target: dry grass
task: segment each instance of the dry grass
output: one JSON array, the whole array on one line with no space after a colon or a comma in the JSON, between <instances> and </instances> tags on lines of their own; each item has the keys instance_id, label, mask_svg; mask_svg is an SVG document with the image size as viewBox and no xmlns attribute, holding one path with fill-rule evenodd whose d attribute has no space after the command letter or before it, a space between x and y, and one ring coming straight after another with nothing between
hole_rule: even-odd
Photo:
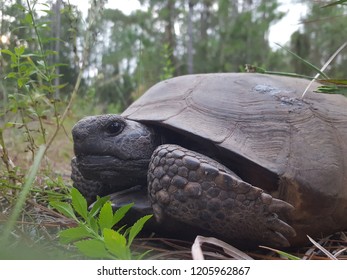
<instances>
[{"instance_id":1,"label":"dry grass","mask_svg":"<svg viewBox=\"0 0 347 280\"><path fill-rule=\"evenodd\" d=\"M84 257L77 254L74 249L59 244L57 233L62 229L76 226L74 221L33 200L28 200L20 221L17 222L16 230L13 233L11 240L11 247L9 251L2 251L0 258L4 258L27 259L25 258L44 259L49 258L58 259L79 259ZM140 252L151 251L146 257L146 259L193 259L192 254L193 241L178 240L143 234L143 236L135 240L133 246L133 250ZM303 260L325 260L334 259L347 260L347 232L340 232L321 239L316 243L306 247L285 250L286 253L297 257ZM205 259L225 260L228 259L247 259L278 260L286 258L271 250L262 248L257 248L253 250L241 251L221 241L211 238L204 239L200 237L201 251ZM2 200L0 203L1 210L0 219L0 225L6 221L8 216L10 207L6 201ZM24 252L29 249L37 253L27 256ZM26 248L15 253L13 252L19 248Z\"/></svg>"}]
</instances>

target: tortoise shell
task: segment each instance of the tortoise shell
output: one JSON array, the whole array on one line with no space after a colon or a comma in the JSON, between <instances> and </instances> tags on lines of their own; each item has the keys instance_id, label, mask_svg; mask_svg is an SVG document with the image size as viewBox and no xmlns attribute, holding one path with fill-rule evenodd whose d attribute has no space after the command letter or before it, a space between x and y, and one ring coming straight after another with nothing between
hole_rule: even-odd
<instances>
[{"instance_id":1,"label":"tortoise shell","mask_svg":"<svg viewBox=\"0 0 347 280\"><path fill-rule=\"evenodd\" d=\"M309 82L304 79L270 75L245 73L221 73L182 76L157 83L121 114L125 118L164 128L180 136L209 144L214 148L217 158L245 181L263 189L274 197L286 201L296 208L288 219L300 236L301 231L307 234L326 233L347 228L347 99L342 96L317 93L313 92L320 84L314 83L303 99L302 95Z\"/></svg>"}]
</instances>

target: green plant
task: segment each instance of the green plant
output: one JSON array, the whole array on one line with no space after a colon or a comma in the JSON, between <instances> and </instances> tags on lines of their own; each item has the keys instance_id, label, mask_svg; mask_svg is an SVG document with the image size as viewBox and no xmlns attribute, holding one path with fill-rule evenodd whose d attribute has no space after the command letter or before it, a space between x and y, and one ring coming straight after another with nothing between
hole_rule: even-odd
<instances>
[{"instance_id":1,"label":"green plant","mask_svg":"<svg viewBox=\"0 0 347 280\"><path fill-rule=\"evenodd\" d=\"M347 96L347 79L343 80L337 79L325 79L323 80L319 80L323 85L319 87L318 86L317 92L324 93L340 94L346 96Z\"/></svg>"},{"instance_id":2,"label":"green plant","mask_svg":"<svg viewBox=\"0 0 347 280\"><path fill-rule=\"evenodd\" d=\"M71 94L65 92L66 97L60 98L60 90L64 88L67 84L60 84L61 75L58 69L68 65L53 61L59 59L59 52L53 49L52 42L62 41L62 38L51 38L51 27L54 23L50 17L51 13L50 5L36 0L32 1L27 0L25 5L16 4L12 7L20 14L20 26L10 31L14 34L19 30L26 30L13 44L0 49L0 53L3 57L5 67L4 75L7 82L7 87L4 91L4 102L0 106L0 155L6 169L6 173L1 170L4 176L11 178L15 166L11 163L11 141L4 141L15 135L20 135L21 141L23 136L26 144L25 151L30 151L32 161L40 144L45 144L44 155L52 145L65 120L79 89L86 64L89 57L89 51L91 42L89 30L94 23L94 19L89 23L85 34L84 47L81 57L75 57L79 62L77 69L78 74ZM65 8L59 11L72 18L77 18L72 9ZM98 14L101 9L91 9L91 14ZM22 150L23 146L21 143L14 151ZM73 25L69 30L75 31ZM43 12L47 16L42 16ZM20 158L24 154L20 153ZM74 45L74 43L66 45Z\"/></svg>"},{"instance_id":3,"label":"green plant","mask_svg":"<svg viewBox=\"0 0 347 280\"><path fill-rule=\"evenodd\" d=\"M172 51L169 44L164 44L162 47L161 53L162 61L162 73L160 76L160 80L163 80L171 78L175 75L174 74L175 69L173 65L171 57L172 53Z\"/></svg>"},{"instance_id":4,"label":"green plant","mask_svg":"<svg viewBox=\"0 0 347 280\"><path fill-rule=\"evenodd\" d=\"M64 215L72 219L78 224L77 227L71 228L61 231L59 235L61 243L66 244L74 244L83 255L93 258L118 259L138 259L144 256L131 253L130 248L134 239L142 229L147 220L153 215L147 215L141 218L130 227L126 229L123 225L118 231L112 229L125 215L133 205L132 203L119 208L114 214L108 197L98 198L89 211L85 199L76 188L71 188L71 196L72 206L68 203L60 201L51 201L50 205Z\"/></svg>"},{"instance_id":5,"label":"green plant","mask_svg":"<svg viewBox=\"0 0 347 280\"><path fill-rule=\"evenodd\" d=\"M27 196L31 189L37 173L42 160L45 148L44 146L41 146L35 158L34 162L25 179L25 182L15 204L13 208L12 213L9 219L5 225L2 235L0 237L0 245L3 245L7 243L11 232L13 229L16 221L20 214L24 204Z\"/></svg>"},{"instance_id":6,"label":"green plant","mask_svg":"<svg viewBox=\"0 0 347 280\"><path fill-rule=\"evenodd\" d=\"M58 102L54 97L54 93L66 85L55 84L55 80L60 76L56 72L56 67L63 65L58 64L53 64L49 65L48 61L50 56L57 54L53 51L44 49L44 41L48 42L54 39L44 38L41 34L47 27L46 23L38 23L35 14L35 9L37 2L26 1L28 6L16 5L25 13L25 17L21 20L22 28L28 29L33 31L33 38L21 38L21 45L12 50L8 49L4 49L0 50L2 54L7 54L10 58L10 67L11 71L6 75L6 79L13 79L16 84L11 94L9 94L7 107L2 115L10 112L15 115L19 114L20 118L20 122L5 122L5 124L1 129L1 134L6 128L15 127L22 129L26 138L27 148L32 154L33 159L37 147L42 143L46 145L48 143L47 134L47 130L45 126L45 120L51 117L52 113L56 124L58 126L60 115L58 108ZM29 42L36 45L37 50L32 51L29 46ZM2 158L6 165L9 172L9 165L6 158ZM5 144L2 140L2 145L4 150ZM34 122L38 124L33 127Z\"/></svg>"}]
</instances>

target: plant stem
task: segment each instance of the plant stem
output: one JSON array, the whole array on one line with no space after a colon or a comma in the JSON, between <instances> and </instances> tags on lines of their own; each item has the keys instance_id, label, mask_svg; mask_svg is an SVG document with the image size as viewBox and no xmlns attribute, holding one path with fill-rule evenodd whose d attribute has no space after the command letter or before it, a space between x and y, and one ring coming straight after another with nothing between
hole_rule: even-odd
<instances>
[{"instance_id":1,"label":"plant stem","mask_svg":"<svg viewBox=\"0 0 347 280\"><path fill-rule=\"evenodd\" d=\"M37 116L39 123L40 129L43 139L44 144L46 144L46 135L45 130L42 119L39 113L38 106L33 98L31 91L30 91L26 88L27 89L27 93L29 96L31 103L32 101L32 106Z\"/></svg>"},{"instance_id":2,"label":"plant stem","mask_svg":"<svg viewBox=\"0 0 347 280\"><path fill-rule=\"evenodd\" d=\"M32 6L30 4L29 0L27 0L28 10L28 11L31 16L32 23L37 39L39 47L40 54L40 58L43 60L44 68L44 74L42 75L41 76L51 83L50 74L50 73L48 69L46 56L44 53L43 43L42 42L41 37L38 30L37 25ZM44 144L46 144L46 138L45 131L42 120L41 116L38 113L37 108L35 104L36 104L32 99L32 97L30 92L28 92L29 95L31 100L32 100L33 106L35 110L37 115ZM54 104L54 113L56 117L58 114L56 106Z\"/></svg>"},{"instance_id":3,"label":"plant stem","mask_svg":"<svg viewBox=\"0 0 347 280\"><path fill-rule=\"evenodd\" d=\"M45 146L41 146L38 151L34 160L34 162L30 169L28 173L23 187L21 192L20 193L11 215L8 221L5 226L3 233L1 237L0 244L2 245L6 244L16 222L22 210L27 196L29 192L36 177L36 175L40 166L40 164L44 155L45 150Z\"/></svg>"},{"instance_id":4,"label":"plant stem","mask_svg":"<svg viewBox=\"0 0 347 280\"><path fill-rule=\"evenodd\" d=\"M34 16L33 10L30 4L29 0L26 0L28 7L28 11L31 16L31 18L33 26L38 42L41 55L41 57L43 60L46 74L48 72L47 67L47 62L46 57L44 54L43 46L40 34L39 34L37 26L35 17Z\"/></svg>"},{"instance_id":5,"label":"plant stem","mask_svg":"<svg viewBox=\"0 0 347 280\"><path fill-rule=\"evenodd\" d=\"M82 80L83 72L85 68L85 61L87 56L86 49L86 47L84 52L82 66L80 69L75 85L68 104L65 109L62 115L57 123L56 128L53 134L49 140L48 140L45 151L46 153L47 151L53 142L65 120L69 111L71 108L74 100L77 95L80 84Z\"/></svg>"},{"instance_id":6,"label":"plant stem","mask_svg":"<svg viewBox=\"0 0 347 280\"><path fill-rule=\"evenodd\" d=\"M2 153L1 157L6 167L8 174L10 174L14 167L13 164L10 159L9 156L5 143L3 135L3 131L4 130L0 129L0 150Z\"/></svg>"}]
</instances>

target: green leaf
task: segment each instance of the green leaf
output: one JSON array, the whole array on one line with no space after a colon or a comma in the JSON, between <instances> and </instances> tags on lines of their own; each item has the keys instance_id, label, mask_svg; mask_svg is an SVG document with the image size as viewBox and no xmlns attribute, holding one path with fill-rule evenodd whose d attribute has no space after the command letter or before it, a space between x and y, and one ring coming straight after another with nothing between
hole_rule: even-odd
<instances>
[{"instance_id":1,"label":"green leaf","mask_svg":"<svg viewBox=\"0 0 347 280\"><path fill-rule=\"evenodd\" d=\"M32 15L29 13L27 13L23 21L23 23L27 23L27 24L31 25L33 21Z\"/></svg>"},{"instance_id":2,"label":"green leaf","mask_svg":"<svg viewBox=\"0 0 347 280\"><path fill-rule=\"evenodd\" d=\"M69 84L67 83L63 83L65 84L61 84L59 85L54 87L54 88L59 89L61 89L67 86Z\"/></svg>"},{"instance_id":3,"label":"green leaf","mask_svg":"<svg viewBox=\"0 0 347 280\"><path fill-rule=\"evenodd\" d=\"M4 128L9 128L14 127L19 124L12 122L8 122L6 123L5 124Z\"/></svg>"},{"instance_id":4,"label":"green leaf","mask_svg":"<svg viewBox=\"0 0 347 280\"><path fill-rule=\"evenodd\" d=\"M76 212L84 218L84 220L86 220L88 219L88 215L87 204L86 200L82 195L76 188L72 188L71 190L72 204Z\"/></svg>"},{"instance_id":5,"label":"green leaf","mask_svg":"<svg viewBox=\"0 0 347 280\"><path fill-rule=\"evenodd\" d=\"M105 228L111 229L113 225L112 222L113 218L113 214L112 207L110 202L108 202L104 204L104 205L101 209L99 216L98 223L99 221L99 225L101 232Z\"/></svg>"},{"instance_id":6,"label":"green leaf","mask_svg":"<svg viewBox=\"0 0 347 280\"><path fill-rule=\"evenodd\" d=\"M64 244L67 244L77 240L82 239L89 237L92 238L93 236L86 228L82 226L78 226L78 227L66 229L67 230L62 230L59 234L60 242Z\"/></svg>"},{"instance_id":7,"label":"green leaf","mask_svg":"<svg viewBox=\"0 0 347 280\"><path fill-rule=\"evenodd\" d=\"M1 48L0 53L4 53L10 55L11 56L15 56L15 54L14 53L7 49L2 49Z\"/></svg>"},{"instance_id":8,"label":"green leaf","mask_svg":"<svg viewBox=\"0 0 347 280\"><path fill-rule=\"evenodd\" d=\"M6 78L12 78L16 79L17 75L17 73L13 72L9 72L11 73L7 74Z\"/></svg>"},{"instance_id":9,"label":"green leaf","mask_svg":"<svg viewBox=\"0 0 347 280\"><path fill-rule=\"evenodd\" d=\"M46 15L50 15L55 14L51 11L53 10L41 10L41 12L48 14Z\"/></svg>"},{"instance_id":10,"label":"green leaf","mask_svg":"<svg viewBox=\"0 0 347 280\"><path fill-rule=\"evenodd\" d=\"M15 47L15 49L14 47L15 53L17 56L21 56L24 52L25 50L25 46L23 45L19 47Z\"/></svg>"},{"instance_id":11,"label":"green leaf","mask_svg":"<svg viewBox=\"0 0 347 280\"><path fill-rule=\"evenodd\" d=\"M109 200L110 196L106 196L101 198L99 196L96 201L97 202L94 202L90 211L89 210L89 215L91 216L95 216L100 210L105 203Z\"/></svg>"},{"instance_id":12,"label":"green leaf","mask_svg":"<svg viewBox=\"0 0 347 280\"><path fill-rule=\"evenodd\" d=\"M12 7L16 9L18 9L22 11L25 11L26 9L24 6L17 3L15 5L14 3Z\"/></svg>"},{"instance_id":13,"label":"green leaf","mask_svg":"<svg viewBox=\"0 0 347 280\"><path fill-rule=\"evenodd\" d=\"M113 216L113 222L112 220L113 226L119 222L125 215L130 209L134 204L135 203L131 203L127 205L125 205L123 206L116 211Z\"/></svg>"},{"instance_id":14,"label":"green leaf","mask_svg":"<svg viewBox=\"0 0 347 280\"><path fill-rule=\"evenodd\" d=\"M131 228L129 234L128 243L128 247L130 247L133 241L133 240L138 234L142 229L144 225L153 215L147 215L141 218L137 221L134 224Z\"/></svg>"},{"instance_id":15,"label":"green leaf","mask_svg":"<svg viewBox=\"0 0 347 280\"><path fill-rule=\"evenodd\" d=\"M90 228L96 233L94 234L99 234L99 228L97 220L95 217L89 217L88 222L87 220L89 227L90 225Z\"/></svg>"},{"instance_id":16,"label":"green leaf","mask_svg":"<svg viewBox=\"0 0 347 280\"><path fill-rule=\"evenodd\" d=\"M126 238L121 234L111 229L109 229L105 228L103 232L104 238L105 246L109 252L115 256L116 258L124 260L125 259L131 259L131 254L129 249L126 245Z\"/></svg>"},{"instance_id":17,"label":"green leaf","mask_svg":"<svg viewBox=\"0 0 347 280\"><path fill-rule=\"evenodd\" d=\"M94 258L109 258L109 254L105 248L105 246L103 242L99 240L94 239L91 239L87 240L77 241L75 244L79 251L86 256Z\"/></svg>"},{"instance_id":18,"label":"green leaf","mask_svg":"<svg viewBox=\"0 0 347 280\"><path fill-rule=\"evenodd\" d=\"M78 220L77 219L71 206L71 205L65 202L55 201L51 201L49 204L58 211L62 214L69 218L73 218L74 220Z\"/></svg>"},{"instance_id":19,"label":"green leaf","mask_svg":"<svg viewBox=\"0 0 347 280\"><path fill-rule=\"evenodd\" d=\"M19 88L22 88L26 83L27 79L25 78L19 78L18 80L17 78L17 83Z\"/></svg>"}]
</instances>

